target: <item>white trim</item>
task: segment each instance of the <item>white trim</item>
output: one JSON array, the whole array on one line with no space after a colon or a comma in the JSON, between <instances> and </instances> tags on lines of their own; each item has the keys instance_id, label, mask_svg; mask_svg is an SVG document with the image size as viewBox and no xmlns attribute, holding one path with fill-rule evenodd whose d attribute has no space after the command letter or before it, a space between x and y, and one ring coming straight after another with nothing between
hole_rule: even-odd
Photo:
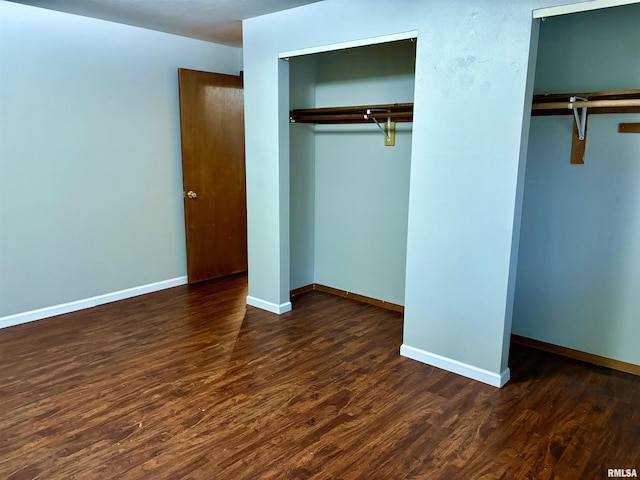
<instances>
[{"instance_id":1,"label":"white trim","mask_svg":"<svg viewBox=\"0 0 640 480\"><path fill-rule=\"evenodd\" d=\"M272 313L281 314L288 312L292 310L292 306L291 302L286 302L280 305L253 297L251 296L247 296L246 301L247 305L253 306Z\"/></svg>"},{"instance_id":2,"label":"white trim","mask_svg":"<svg viewBox=\"0 0 640 480\"><path fill-rule=\"evenodd\" d=\"M182 285L187 284L187 277L183 276L175 278L105 294L75 301L43 308L2 317L0 317L0 328L4 328L29 322L43 319L59 315L89 308L108 303L141 295Z\"/></svg>"},{"instance_id":3,"label":"white trim","mask_svg":"<svg viewBox=\"0 0 640 480\"><path fill-rule=\"evenodd\" d=\"M636 3L640 3L640 0L589 0L581 2L563 5L553 7L543 8L533 10L533 18L535 19L582 12L605 8L627 5Z\"/></svg>"},{"instance_id":4,"label":"white trim","mask_svg":"<svg viewBox=\"0 0 640 480\"><path fill-rule=\"evenodd\" d=\"M507 368L499 374L467 364L433 353L403 344L400 349L400 354L405 357L449 371L496 387L502 387L510 380L510 370Z\"/></svg>"},{"instance_id":5,"label":"white trim","mask_svg":"<svg viewBox=\"0 0 640 480\"><path fill-rule=\"evenodd\" d=\"M417 30L402 32L400 33L367 38L356 40L301 49L283 52L279 52L279 58L283 59L299 56L338 50L377 44L390 42L409 39L413 38L417 38L418 34Z\"/></svg>"}]
</instances>

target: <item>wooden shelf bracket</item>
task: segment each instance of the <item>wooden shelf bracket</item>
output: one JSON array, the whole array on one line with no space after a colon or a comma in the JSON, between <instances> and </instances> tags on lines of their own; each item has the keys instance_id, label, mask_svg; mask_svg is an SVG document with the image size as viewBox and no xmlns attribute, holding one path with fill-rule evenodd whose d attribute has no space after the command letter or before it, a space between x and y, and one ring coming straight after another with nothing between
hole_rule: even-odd
<instances>
[{"instance_id":1,"label":"wooden shelf bracket","mask_svg":"<svg viewBox=\"0 0 640 480\"><path fill-rule=\"evenodd\" d=\"M640 123L620 123L618 128L618 132L621 133L640 133Z\"/></svg>"}]
</instances>

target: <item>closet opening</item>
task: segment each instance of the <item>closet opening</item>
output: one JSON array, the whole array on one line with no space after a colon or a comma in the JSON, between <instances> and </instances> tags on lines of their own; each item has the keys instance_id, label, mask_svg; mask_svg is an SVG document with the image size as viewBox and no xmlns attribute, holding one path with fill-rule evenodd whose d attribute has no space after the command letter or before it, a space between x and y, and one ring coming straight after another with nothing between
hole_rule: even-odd
<instances>
[{"instance_id":1,"label":"closet opening","mask_svg":"<svg viewBox=\"0 0 640 480\"><path fill-rule=\"evenodd\" d=\"M315 116L316 109L336 108L332 118L307 122L292 114L289 133L290 217L290 288L293 295L315 288L399 311L404 310L405 273L412 130L412 110L415 81L416 39L406 38L398 40L289 57L289 110L306 110ZM405 104L404 116L398 114L396 104Z\"/></svg>"},{"instance_id":2,"label":"closet opening","mask_svg":"<svg viewBox=\"0 0 640 480\"><path fill-rule=\"evenodd\" d=\"M640 120L640 93L640 63L638 59L640 4L627 5L548 17L540 23L533 98L552 100L577 96L591 101L582 140L575 125L583 122L568 109L532 117L529 134L512 327L513 341L640 375L640 330L638 324L640 309L637 293L640 289L640 134L631 132ZM596 110L603 106L612 110Z\"/></svg>"}]
</instances>

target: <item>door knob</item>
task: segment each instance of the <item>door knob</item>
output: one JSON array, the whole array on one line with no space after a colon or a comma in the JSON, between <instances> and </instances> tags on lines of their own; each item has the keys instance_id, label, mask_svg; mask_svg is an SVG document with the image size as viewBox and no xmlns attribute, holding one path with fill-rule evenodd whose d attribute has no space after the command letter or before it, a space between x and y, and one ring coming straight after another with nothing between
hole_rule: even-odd
<instances>
[{"instance_id":1,"label":"door knob","mask_svg":"<svg viewBox=\"0 0 640 480\"><path fill-rule=\"evenodd\" d=\"M197 198L197 193L191 190L187 192L187 196L188 198L193 199Z\"/></svg>"}]
</instances>

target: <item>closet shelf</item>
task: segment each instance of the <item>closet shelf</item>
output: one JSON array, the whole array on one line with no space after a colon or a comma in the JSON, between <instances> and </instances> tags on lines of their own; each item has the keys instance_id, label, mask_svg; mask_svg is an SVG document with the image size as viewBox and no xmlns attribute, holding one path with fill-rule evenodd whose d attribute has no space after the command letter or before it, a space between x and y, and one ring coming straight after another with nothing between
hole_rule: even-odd
<instances>
[{"instance_id":1,"label":"closet shelf","mask_svg":"<svg viewBox=\"0 0 640 480\"><path fill-rule=\"evenodd\" d=\"M532 116L563 115L573 115L573 110L570 103L576 108L589 107L589 113L594 114L621 113L640 113L640 89L554 94L533 95ZM391 118L394 122L413 122L413 103L385 104L301 109L291 110L290 115L290 122L297 123L335 124L369 123L372 117L383 119ZM376 112L368 115L369 119L365 117L367 110L376 110ZM568 101L572 97L579 97L573 102ZM578 100L585 97L586 101Z\"/></svg>"},{"instance_id":2,"label":"closet shelf","mask_svg":"<svg viewBox=\"0 0 640 480\"><path fill-rule=\"evenodd\" d=\"M626 90L557 94L534 95L533 99L532 112L532 116L561 115L574 115L573 108L588 108L589 114L637 113L640 113L640 89L632 89ZM574 103L570 101L571 97L577 97Z\"/></svg>"},{"instance_id":3,"label":"closet shelf","mask_svg":"<svg viewBox=\"0 0 640 480\"><path fill-rule=\"evenodd\" d=\"M413 122L413 103L397 103L393 104L385 104L320 108L302 109L292 110L290 113L290 123L333 124L346 124L369 123L375 118L384 121L390 120L394 122Z\"/></svg>"}]
</instances>

